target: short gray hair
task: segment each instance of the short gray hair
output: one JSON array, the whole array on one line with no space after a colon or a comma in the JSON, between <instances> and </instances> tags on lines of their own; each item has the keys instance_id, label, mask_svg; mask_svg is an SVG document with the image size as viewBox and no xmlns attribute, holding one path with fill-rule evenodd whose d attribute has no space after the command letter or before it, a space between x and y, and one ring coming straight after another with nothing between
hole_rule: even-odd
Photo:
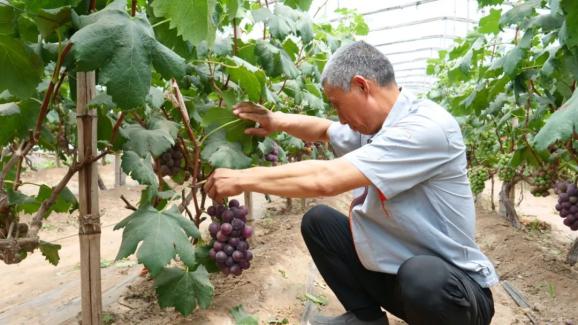
<instances>
[{"instance_id":1,"label":"short gray hair","mask_svg":"<svg viewBox=\"0 0 578 325\"><path fill-rule=\"evenodd\" d=\"M376 82L382 87L391 85L395 83L395 77L393 67L389 60L378 49L363 41L357 41L339 48L330 58L325 67L321 76L321 81L322 85L326 84L333 87L338 87L345 91L349 91L352 78L356 75L359 75Z\"/></svg>"}]
</instances>

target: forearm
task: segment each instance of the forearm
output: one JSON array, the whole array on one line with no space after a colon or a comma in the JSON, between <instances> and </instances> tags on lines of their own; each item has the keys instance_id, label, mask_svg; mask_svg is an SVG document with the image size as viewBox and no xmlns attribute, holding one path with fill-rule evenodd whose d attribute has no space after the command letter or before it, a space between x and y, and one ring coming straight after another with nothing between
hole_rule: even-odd
<instances>
[{"instance_id":1,"label":"forearm","mask_svg":"<svg viewBox=\"0 0 578 325\"><path fill-rule=\"evenodd\" d=\"M273 167L257 167L244 170L238 181L243 191L257 192L290 197L310 197L327 196L333 194L329 184L319 175L325 175L329 172L326 161L309 160Z\"/></svg>"},{"instance_id":2,"label":"forearm","mask_svg":"<svg viewBox=\"0 0 578 325\"><path fill-rule=\"evenodd\" d=\"M279 112L274 113L279 115L277 129L279 131L285 131L291 135L306 141L328 141L327 131L332 122L329 120L317 117L297 114L291 114Z\"/></svg>"}]
</instances>

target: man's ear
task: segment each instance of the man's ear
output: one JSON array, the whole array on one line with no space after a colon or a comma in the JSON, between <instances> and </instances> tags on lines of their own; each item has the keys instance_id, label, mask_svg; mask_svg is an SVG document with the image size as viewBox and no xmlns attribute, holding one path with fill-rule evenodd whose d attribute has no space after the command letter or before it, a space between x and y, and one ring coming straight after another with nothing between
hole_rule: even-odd
<instances>
[{"instance_id":1,"label":"man's ear","mask_svg":"<svg viewBox=\"0 0 578 325\"><path fill-rule=\"evenodd\" d=\"M363 76L357 75L355 75L352 79L352 86L356 86L360 88L365 94L369 94L369 91L370 85L367 79L366 80Z\"/></svg>"}]
</instances>

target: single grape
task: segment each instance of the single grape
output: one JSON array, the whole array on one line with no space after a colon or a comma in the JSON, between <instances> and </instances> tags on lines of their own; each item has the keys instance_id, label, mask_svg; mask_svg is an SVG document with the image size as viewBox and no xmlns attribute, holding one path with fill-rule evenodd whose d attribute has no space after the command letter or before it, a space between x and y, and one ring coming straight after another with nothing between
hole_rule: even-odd
<instances>
[{"instance_id":1,"label":"single grape","mask_svg":"<svg viewBox=\"0 0 578 325\"><path fill-rule=\"evenodd\" d=\"M238 247L236 246L240 243L240 239L237 237L233 237L229 239L228 244L234 247Z\"/></svg>"},{"instance_id":2,"label":"single grape","mask_svg":"<svg viewBox=\"0 0 578 325\"><path fill-rule=\"evenodd\" d=\"M246 217L248 214L248 209L244 206L239 207L240 210L239 211L239 216L242 217Z\"/></svg>"},{"instance_id":3,"label":"single grape","mask_svg":"<svg viewBox=\"0 0 578 325\"><path fill-rule=\"evenodd\" d=\"M172 158L170 159L166 161L165 160L165 165L169 167L173 167L174 165L174 160L173 162Z\"/></svg>"},{"instance_id":4,"label":"single grape","mask_svg":"<svg viewBox=\"0 0 578 325\"><path fill-rule=\"evenodd\" d=\"M228 205L229 207L230 208L236 207L235 208L240 206L240 204L238 200L234 199L230 200Z\"/></svg>"},{"instance_id":5,"label":"single grape","mask_svg":"<svg viewBox=\"0 0 578 325\"><path fill-rule=\"evenodd\" d=\"M249 250L248 249L245 253L245 260L247 261L251 261L253 259L253 255L251 251Z\"/></svg>"},{"instance_id":6,"label":"single grape","mask_svg":"<svg viewBox=\"0 0 578 325\"><path fill-rule=\"evenodd\" d=\"M215 260L216 254L217 253L212 247L209 251L209 257L213 260Z\"/></svg>"},{"instance_id":7,"label":"single grape","mask_svg":"<svg viewBox=\"0 0 578 325\"><path fill-rule=\"evenodd\" d=\"M209 214L209 216L214 217L217 215L217 208L214 206L209 206L207 210L207 214Z\"/></svg>"},{"instance_id":8,"label":"single grape","mask_svg":"<svg viewBox=\"0 0 578 325\"><path fill-rule=\"evenodd\" d=\"M229 267L235 264L235 263L234 259L230 256L226 259L225 264L225 265Z\"/></svg>"},{"instance_id":9,"label":"single grape","mask_svg":"<svg viewBox=\"0 0 578 325\"><path fill-rule=\"evenodd\" d=\"M238 248L236 249L243 252L248 250L249 246L247 242L245 241L240 241L236 247Z\"/></svg>"},{"instance_id":10,"label":"single grape","mask_svg":"<svg viewBox=\"0 0 578 325\"><path fill-rule=\"evenodd\" d=\"M562 209L561 205L560 204L559 202L558 204L556 204L555 208L557 211L561 211Z\"/></svg>"},{"instance_id":11,"label":"single grape","mask_svg":"<svg viewBox=\"0 0 578 325\"><path fill-rule=\"evenodd\" d=\"M209 233L212 235L216 235L217 233L220 229L220 225L217 223L214 222L209 225Z\"/></svg>"},{"instance_id":12,"label":"single grape","mask_svg":"<svg viewBox=\"0 0 578 325\"><path fill-rule=\"evenodd\" d=\"M240 266L235 264L236 265L231 266L229 270L230 270L230 273L236 276L240 275L242 272L242 268L241 270Z\"/></svg>"},{"instance_id":13,"label":"single grape","mask_svg":"<svg viewBox=\"0 0 578 325\"><path fill-rule=\"evenodd\" d=\"M219 241L215 241L213 245L213 249L217 252L223 250L224 245L223 243Z\"/></svg>"},{"instance_id":14,"label":"single grape","mask_svg":"<svg viewBox=\"0 0 578 325\"><path fill-rule=\"evenodd\" d=\"M230 256L235 252L235 248L234 248L230 245L229 244L225 244L223 248L223 252L224 252L229 256Z\"/></svg>"},{"instance_id":15,"label":"single grape","mask_svg":"<svg viewBox=\"0 0 578 325\"><path fill-rule=\"evenodd\" d=\"M278 160L278 159L277 155L275 155L271 153L265 156L265 160L271 162L277 162Z\"/></svg>"},{"instance_id":16,"label":"single grape","mask_svg":"<svg viewBox=\"0 0 578 325\"><path fill-rule=\"evenodd\" d=\"M569 212L573 214L577 214L578 212L578 206L574 205L570 207Z\"/></svg>"},{"instance_id":17,"label":"single grape","mask_svg":"<svg viewBox=\"0 0 578 325\"><path fill-rule=\"evenodd\" d=\"M222 251L218 251L215 256L215 260L219 263L223 263L227 260L227 256L228 257L226 253Z\"/></svg>"},{"instance_id":18,"label":"single grape","mask_svg":"<svg viewBox=\"0 0 578 325\"><path fill-rule=\"evenodd\" d=\"M274 145L271 152L272 154L277 155L279 154L279 148L275 145Z\"/></svg>"},{"instance_id":19,"label":"single grape","mask_svg":"<svg viewBox=\"0 0 578 325\"><path fill-rule=\"evenodd\" d=\"M245 225L245 224L241 219L237 218L234 218L231 223L233 231L234 230L242 230Z\"/></svg>"},{"instance_id":20,"label":"single grape","mask_svg":"<svg viewBox=\"0 0 578 325\"><path fill-rule=\"evenodd\" d=\"M165 165L161 165L159 170L161 175L164 176L170 174L170 169L169 167Z\"/></svg>"},{"instance_id":21,"label":"single grape","mask_svg":"<svg viewBox=\"0 0 578 325\"><path fill-rule=\"evenodd\" d=\"M577 231L578 229L578 220L574 222L570 227L571 230L573 231Z\"/></svg>"},{"instance_id":22,"label":"single grape","mask_svg":"<svg viewBox=\"0 0 578 325\"><path fill-rule=\"evenodd\" d=\"M559 217L565 218L569 215L569 211L565 209L562 209L559 214L561 216Z\"/></svg>"},{"instance_id":23,"label":"single grape","mask_svg":"<svg viewBox=\"0 0 578 325\"><path fill-rule=\"evenodd\" d=\"M221 233L227 236L229 236L233 230L233 226L229 223L223 223L220 228Z\"/></svg>"},{"instance_id":24,"label":"single grape","mask_svg":"<svg viewBox=\"0 0 578 325\"><path fill-rule=\"evenodd\" d=\"M165 162L172 159L171 154L169 151L164 152L161 156L161 159Z\"/></svg>"},{"instance_id":25,"label":"single grape","mask_svg":"<svg viewBox=\"0 0 578 325\"><path fill-rule=\"evenodd\" d=\"M561 203L562 208L564 209L568 209L573 205L568 201L564 201L566 202Z\"/></svg>"},{"instance_id":26,"label":"single grape","mask_svg":"<svg viewBox=\"0 0 578 325\"><path fill-rule=\"evenodd\" d=\"M216 211L216 216L221 217L225 211L226 209L226 207L224 205L220 204L218 206L217 204Z\"/></svg>"},{"instance_id":27,"label":"single grape","mask_svg":"<svg viewBox=\"0 0 578 325\"><path fill-rule=\"evenodd\" d=\"M220 231L219 231L216 236L218 241L222 242L226 242L229 238L228 236L224 234Z\"/></svg>"},{"instance_id":28,"label":"single grape","mask_svg":"<svg viewBox=\"0 0 578 325\"><path fill-rule=\"evenodd\" d=\"M238 262L245 259L245 257L244 253L238 250L237 250L233 252L232 257L235 262Z\"/></svg>"},{"instance_id":29,"label":"single grape","mask_svg":"<svg viewBox=\"0 0 578 325\"><path fill-rule=\"evenodd\" d=\"M173 159L181 159L183 156L181 152L177 149L172 152L172 155Z\"/></svg>"},{"instance_id":30,"label":"single grape","mask_svg":"<svg viewBox=\"0 0 578 325\"><path fill-rule=\"evenodd\" d=\"M563 202L567 202L569 198L569 194L567 193L561 193L559 196L559 200Z\"/></svg>"},{"instance_id":31,"label":"single grape","mask_svg":"<svg viewBox=\"0 0 578 325\"><path fill-rule=\"evenodd\" d=\"M250 262L246 260L243 260L238 263L241 268L241 269L245 270L249 268L250 266Z\"/></svg>"},{"instance_id":32,"label":"single grape","mask_svg":"<svg viewBox=\"0 0 578 325\"><path fill-rule=\"evenodd\" d=\"M240 237L242 235L242 231L240 230L233 230L230 235L232 237Z\"/></svg>"},{"instance_id":33,"label":"single grape","mask_svg":"<svg viewBox=\"0 0 578 325\"><path fill-rule=\"evenodd\" d=\"M570 196L568 200L570 203L575 204L578 202L578 197L574 196Z\"/></svg>"},{"instance_id":34,"label":"single grape","mask_svg":"<svg viewBox=\"0 0 578 325\"><path fill-rule=\"evenodd\" d=\"M565 225L569 227L574 223L575 219L575 218L569 216L565 218L563 222L564 224Z\"/></svg>"},{"instance_id":35,"label":"single grape","mask_svg":"<svg viewBox=\"0 0 578 325\"><path fill-rule=\"evenodd\" d=\"M224 211L222 215L222 220L227 223L231 222L234 217L234 214L232 210L231 209L227 209L229 210Z\"/></svg>"},{"instance_id":36,"label":"single grape","mask_svg":"<svg viewBox=\"0 0 578 325\"><path fill-rule=\"evenodd\" d=\"M253 232L252 228L246 225L242 232L243 237L246 239L250 238L252 236Z\"/></svg>"}]
</instances>

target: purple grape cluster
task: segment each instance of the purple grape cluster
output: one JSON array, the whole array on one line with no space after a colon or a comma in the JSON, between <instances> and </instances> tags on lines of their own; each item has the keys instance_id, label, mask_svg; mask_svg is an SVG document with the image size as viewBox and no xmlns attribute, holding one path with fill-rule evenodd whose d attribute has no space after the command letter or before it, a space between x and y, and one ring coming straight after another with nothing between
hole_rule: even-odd
<instances>
[{"instance_id":1,"label":"purple grape cluster","mask_svg":"<svg viewBox=\"0 0 578 325\"><path fill-rule=\"evenodd\" d=\"M249 243L246 241L252 236L253 232L252 228L246 224L246 219L248 212L247 208L240 205L239 201L234 199L229 201L228 208L224 205L211 206L207 209L207 213L212 217L212 222L209 226L209 233L214 240L213 245L209 252L210 258L215 261L221 272L227 275L231 274L237 276L250 267L250 262L253 258L253 254L249 249Z\"/></svg>"},{"instance_id":2,"label":"purple grape cluster","mask_svg":"<svg viewBox=\"0 0 578 325\"><path fill-rule=\"evenodd\" d=\"M564 218L564 224L574 231L578 230L578 189L575 184L567 182L560 182L555 186L555 191L558 195L558 202L555 207L559 213L560 217Z\"/></svg>"},{"instance_id":3,"label":"purple grape cluster","mask_svg":"<svg viewBox=\"0 0 578 325\"><path fill-rule=\"evenodd\" d=\"M265 160L273 163L277 163L278 161L279 149L277 145L274 145L272 149L269 153L265 155Z\"/></svg>"}]
</instances>

